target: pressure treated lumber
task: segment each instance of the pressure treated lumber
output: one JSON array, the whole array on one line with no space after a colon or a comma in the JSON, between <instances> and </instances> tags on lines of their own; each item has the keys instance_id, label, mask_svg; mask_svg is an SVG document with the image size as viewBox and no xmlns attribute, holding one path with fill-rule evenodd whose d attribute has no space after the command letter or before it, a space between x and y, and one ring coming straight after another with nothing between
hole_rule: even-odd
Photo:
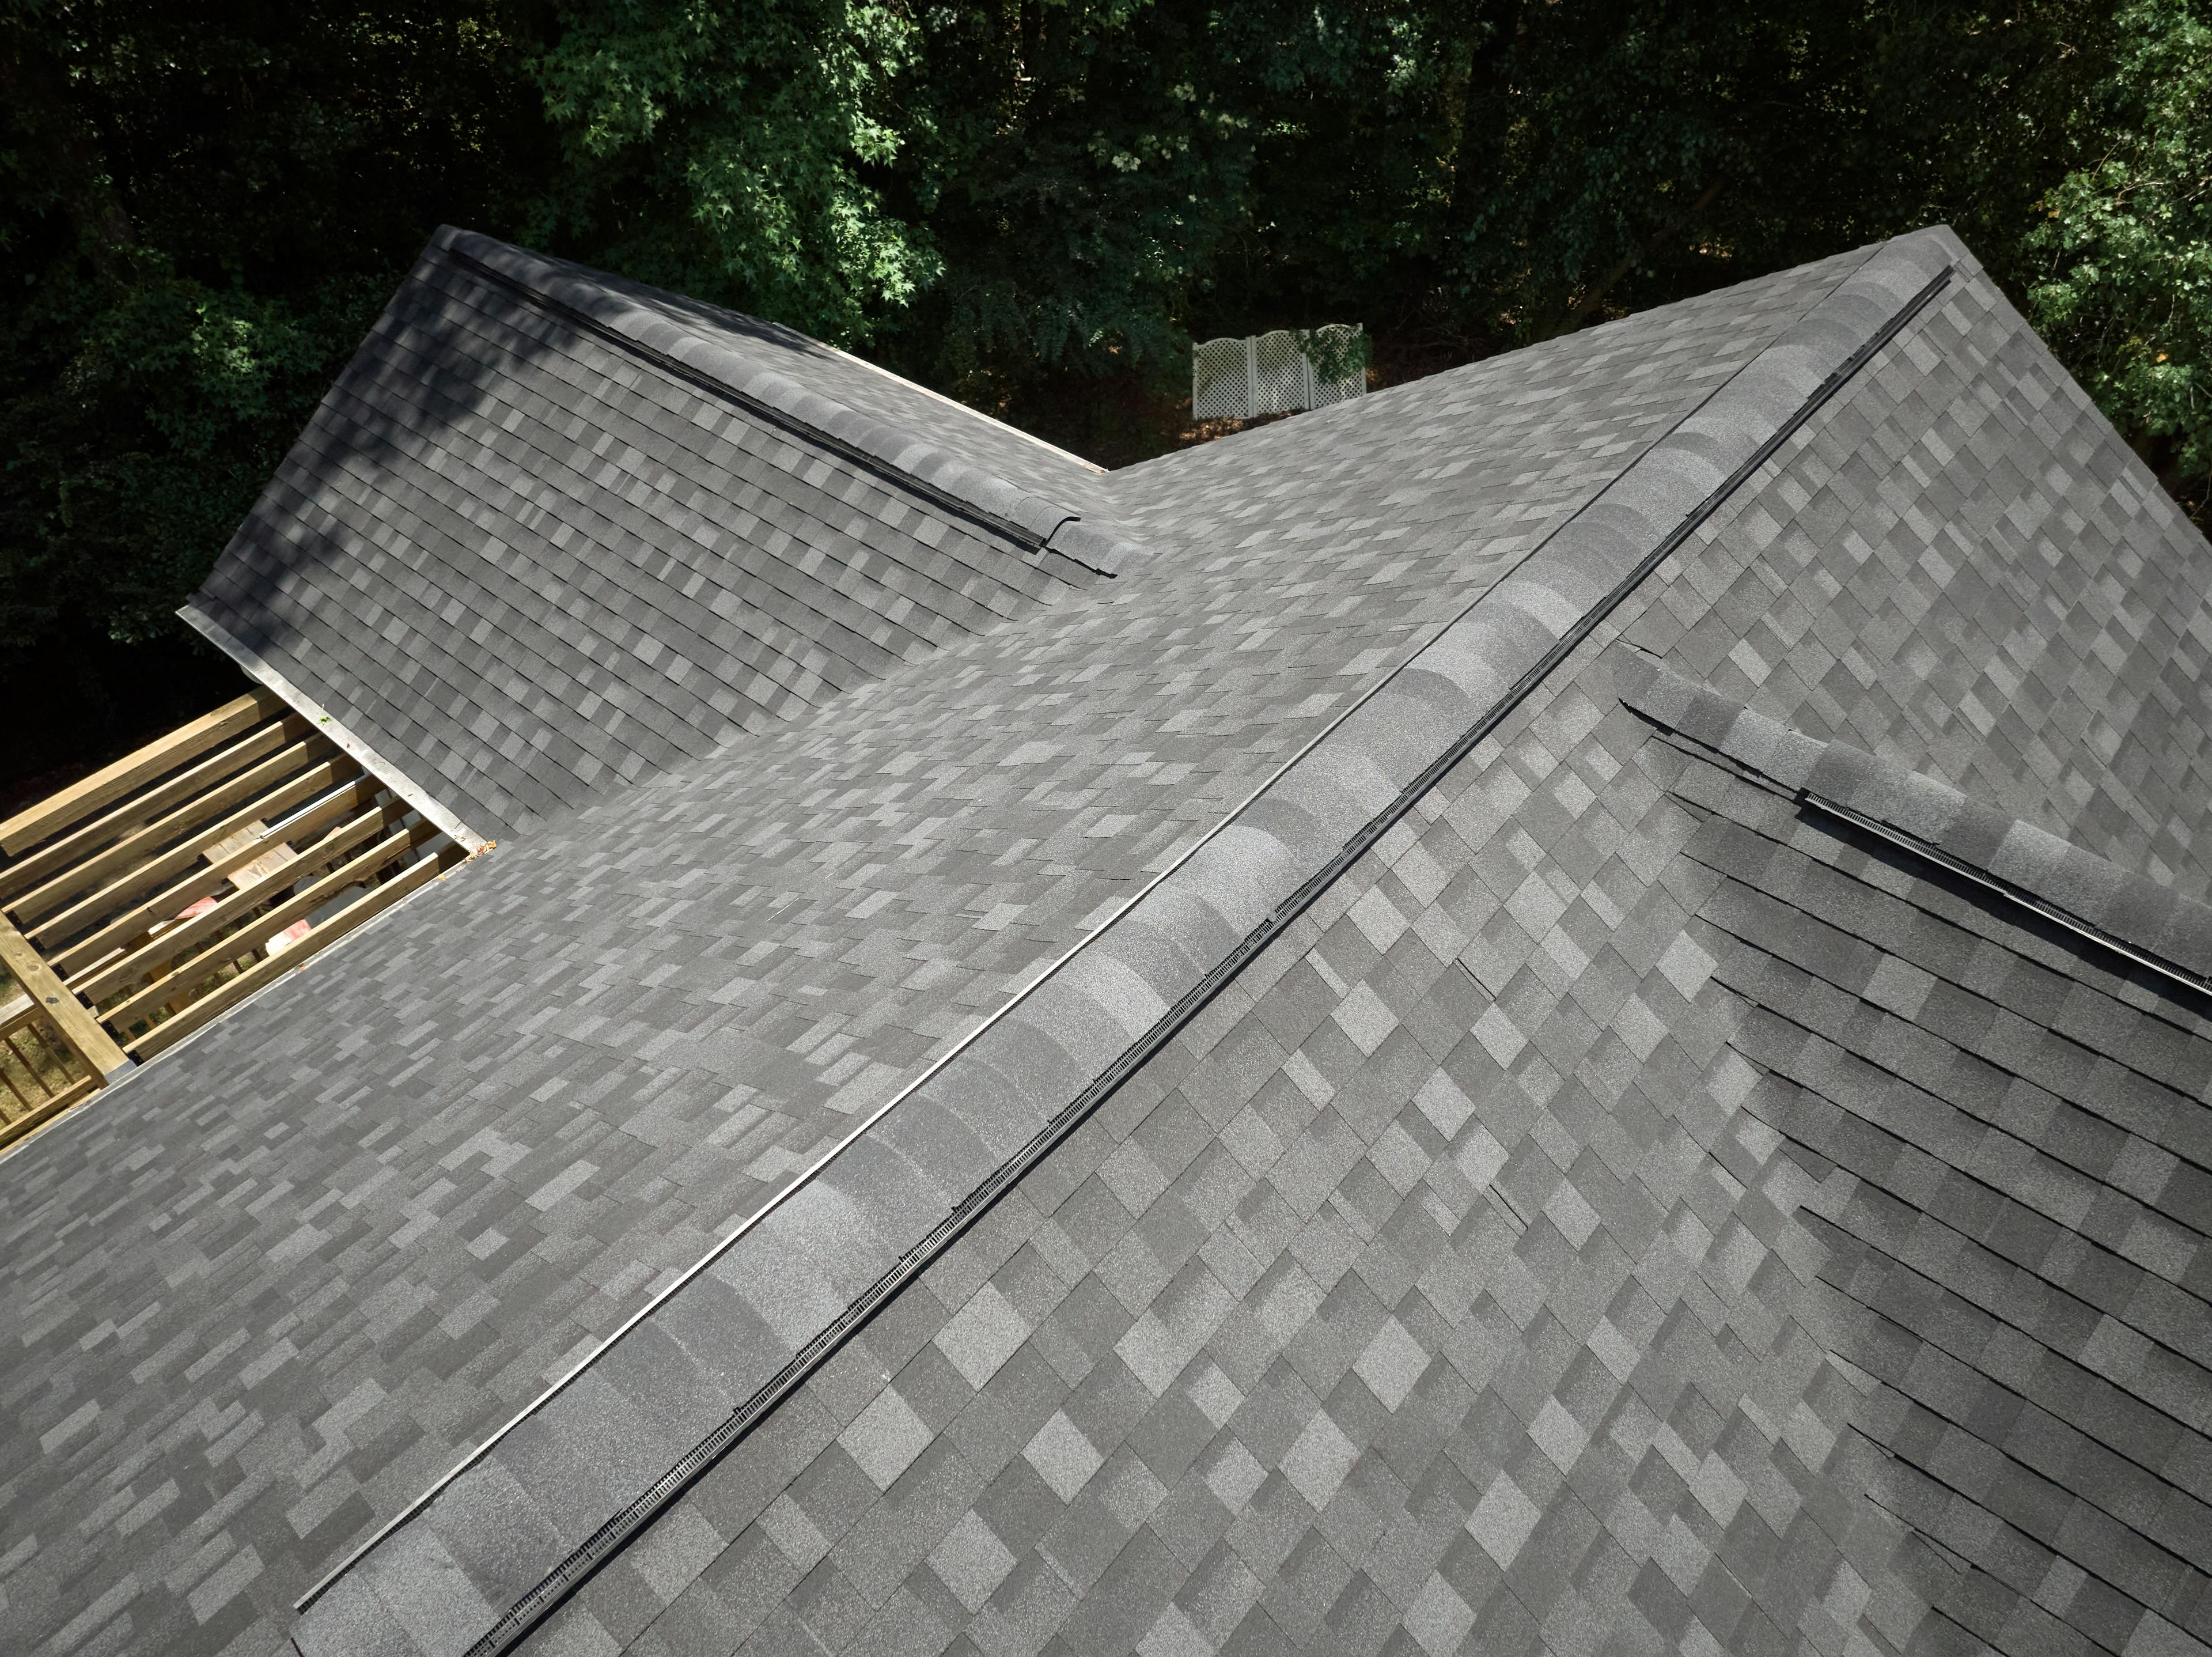
<instances>
[{"instance_id":1,"label":"pressure treated lumber","mask_svg":"<svg viewBox=\"0 0 2212 1657\"><path fill-rule=\"evenodd\" d=\"M12 856L83 819L132 790L283 710L284 704L272 692L258 687L0 823L0 852Z\"/></svg>"},{"instance_id":2,"label":"pressure treated lumber","mask_svg":"<svg viewBox=\"0 0 2212 1657\"><path fill-rule=\"evenodd\" d=\"M230 874L278 842L291 843L325 827L356 808L372 802L380 786L374 778L363 777L344 789L312 804L290 819L280 819L258 842L191 868L171 885L140 900L80 940L49 953L50 963L81 993L89 993L79 979L84 970L122 947L135 947L157 923L169 919L226 883Z\"/></svg>"},{"instance_id":3,"label":"pressure treated lumber","mask_svg":"<svg viewBox=\"0 0 2212 1657\"><path fill-rule=\"evenodd\" d=\"M144 888L173 877L200 859L205 850L262 818L290 808L347 777L355 769L351 761L334 757L284 783L274 795L254 800L228 818L210 826L144 865L136 868L68 908L27 928L27 935L45 945L70 935L76 929L95 922L114 905L130 901Z\"/></svg>"},{"instance_id":4,"label":"pressure treated lumber","mask_svg":"<svg viewBox=\"0 0 2212 1657\"><path fill-rule=\"evenodd\" d=\"M263 915L257 916L241 930L222 938L146 988L100 1014L102 1020L120 1031L202 982L228 962L265 944L275 935L307 916L350 886L370 880L380 869L439 831L424 823L413 831L401 829ZM281 959L315 943L319 929L273 959Z\"/></svg>"},{"instance_id":5,"label":"pressure treated lumber","mask_svg":"<svg viewBox=\"0 0 2212 1657\"><path fill-rule=\"evenodd\" d=\"M120 871L134 871L185 835L202 849L214 841L201 831L212 817L252 799L333 750L324 738L310 736L286 748L6 904L7 911L34 937L46 932L43 918L69 903L72 898Z\"/></svg>"},{"instance_id":6,"label":"pressure treated lumber","mask_svg":"<svg viewBox=\"0 0 2212 1657\"><path fill-rule=\"evenodd\" d=\"M266 722L152 789L132 796L0 870L0 900L10 900L66 868L88 858L108 844L139 829L179 804L209 789L236 771L307 734L311 728L297 716Z\"/></svg>"},{"instance_id":7,"label":"pressure treated lumber","mask_svg":"<svg viewBox=\"0 0 2212 1657\"><path fill-rule=\"evenodd\" d=\"M70 988L94 1006L104 997L174 960L204 941L217 935L287 887L330 865L383 828L407 814L404 804L395 801L361 813L311 844L279 875L249 884L219 901L212 910L163 930L124 957L67 979ZM240 856L265 855L271 846L289 844L289 837L270 836L243 850Z\"/></svg>"},{"instance_id":8,"label":"pressure treated lumber","mask_svg":"<svg viewBox=\"0 0 2212 1657\"><path fill-rule=\"evenodd\" d=\"M377 886L315 929L307 940L279 955L263 960L155 1026L129 1045L130 1054L143 1061L184 1039L253 993L276 981L285 971L303 969L311 955L419 888L444 869L463 860L466 854L454 845L434 857L425 857L394 878Z\"/></svg>"},{"instance_id":9,"label":"pressure treated lumber","mask_svg":"<svg viewBox=\"0 0 2212 1657\"><path fill-rule=\"evenodd\" d=\"M76 1081L56 1095L32 1108L25 1114L0 1125L0 1148L6 1148L64 1112L104 1085L104 1078L95 1070Z\"/></svg>"},{"instance_id":10,"label":"pressure treated lumber","mask_svg":"<svg viewBox=\"0 0 2212 1657\"><path fill-rule=\"evenodd\" d=\"M21 933L0 921L0 960L24 990L44 1006L66 1040L104 1077L126 1068L130 1061L96 1018L64 984Z\"/></svg>"}]
</instances>

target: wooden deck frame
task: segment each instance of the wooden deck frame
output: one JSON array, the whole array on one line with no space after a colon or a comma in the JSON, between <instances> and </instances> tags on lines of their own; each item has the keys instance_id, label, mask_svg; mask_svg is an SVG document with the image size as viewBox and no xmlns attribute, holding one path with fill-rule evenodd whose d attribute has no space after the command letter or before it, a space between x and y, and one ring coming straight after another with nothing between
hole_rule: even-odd
<instances>
[{"instance_id":1,"label":"wooden deck frame","mask_svg":"<svg viewBox=\"0 0 2212 1657\"><path fill-rule=\"evenodd\" d=\"M28 995L0 1013L0 1149L64 1113L137 1062L167 1049L433 880L468 855L415 800L404 798L270 690L244 695L0 824L0 963Z\"/></svg>"},{"instance_id":2,"label":"wooden deck frame","mask_svg":"<svg viewBox=\"0 0 2212 1657\"><path fill-rule=\"evenodd\" d=\"M258 727L157 788L135 797L39 848L38 851L7 865L0 881L0 901L11 905L40 881L150 824L163 813L239 770L307 734L307 723L295 716Z\"/></svg>"},{"instance_id":3,"label":"wooden deck frame","mask_svg":"<svg viewBox=\"0 0 2212 1657\"><path fill-rule=\"evenodd\" d=\"M248 920L207 947L178 962L147 987L100 1010L102 1020L123 1030L204 982L226 964L264 949L271 938L314 912L353 886L368 886L384 867L437 833L422 825L419 832L403 826L336 869L300 888L293 896ZM259 888L250 887L238 896L252 899Z\"/></svg>"},{"instance_id":4,"label":"wooden deck frame","mask_svg":"<svg viewBox=\"0 0 2212 1657\"><path fill-rule=\"evenodd\" d=\"M356 772L352 764L310 736L295 743L62 871L3 905L6 912L36 935L47 936L58 923L55 914L72 915L87 903L100 900L118 884L144 880L144 871L165 857L190 859L222 834L222 822L264 817L272 809L262 796L310 769L327 770L332 782ZM243 802L246 811L217 821L217 815Z\"/></svg>"},{"instance_id":5,"label":"wooden deck frame","mask_svg":"<svg viewBox=\"0 0 2212 1657\"><path fill-rule=\"evenodd\" d=\"M173 846L82 898L68 908L25 928L27 935L45 947L55 947L82 928L97 923L118 905L131 902L151 888L194 867L219 843L272 816L291 810L337 783L348 781L354 770L351 762L342 758L320 762L260 798L196 832L189 841Z\"/></svg>"},{"instance_id":6,"label":"wooden deck frame","mask_svg":"<svg viewBox=\"0 0 2212 1657\"><path fill-rule=\"evenodd\" d=\"M201 941L214 937L286 889L288 882L318 872L382 829L399 821L405 813L404 807L392 803L369 805L312 843L279 876L250 884L234 891L208 912L154 934L126 954L83 970L65 980L70 989L88 1002L97 1003L136 979L167 969L179 956ZM263 856L275 844L288 843L289 837L274 837L251 848ZM197 892L185 900L187 906L203 894Z\"/></svg>"},{"instance_id":7,"label":"wooden deck frame","mask_svg":"<svg viewBox=\"0 0 2212 1657\"><path fill-rule=\"evenodd\" d=\"M130 1043L128 1051L137 1059L147 1059L192 1033L232 1006L273 982L285 972L304 969L309 953L302 944L281 955L264 959ZM318 948L337 940L465 859L468 854L448 841L444 850L421 858L325 921L315 930Z\"/></svg>"},{"instance_id":8,"label":"wooden deck frame","mask_svg":"<svg viewBox=\"0 0 2212 1657\"><path fill-rule=\"evenodd\" d=\"M0 823L0 853L11 858L77 823L149 781L159 777L212 746L278 714L285 705L271 691L258 687Z\"/></svg>"},{"instance_id":9,"label":"wooden deck frame","mask_svg":"<svg viewBox=\"0 0 2212 1657\"><path fill-rule=\"evenodd\" d=\"M77 981L80 975L121 947L135 947L161 923L224 886L232 872L257 859L280 840L291 844L374 801L379 789L372 779L362 778L321 798L273 827L268 838L217 856L206 856L173 883L137 901L93 930L52 953L51 962L80 994L99 995Z\"/></svg>"}]
</instances>

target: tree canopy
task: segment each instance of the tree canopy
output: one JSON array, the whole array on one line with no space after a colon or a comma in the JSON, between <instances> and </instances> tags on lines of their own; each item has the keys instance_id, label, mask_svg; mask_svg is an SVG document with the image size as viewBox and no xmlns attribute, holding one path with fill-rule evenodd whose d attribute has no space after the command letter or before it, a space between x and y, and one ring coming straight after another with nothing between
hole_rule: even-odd
<instances>
[{"instance_id":1,"label":"tree canopy","mask_svg":"<svg viewBox=\"0 0 2212 1657\"><path fill-rule=\"evenodd\" d=\"M2130 0L2114 21L2111 66L2082 107L2068 112L2077 162L2037 204L2041 212L2026 236L2031 314L2086 387L2205 521L2208 473L2212 475L2212 11L2186 0Z\"/></svg>"},{"instance_id":2,"label":"tree canopy","mask_svg":"<svg viewBox=\"0 0 2212 1657\"><path fill-rule=\"evenodd\" d=\"M71 663L181 660L173 608L198 581L431 229L454 222L792 324L1113 463L1177 442L1192 338L1340 320L1363 322L1385 377L1408 377L1944 218L1955 226L2201 522L2212 444L2212 0L2033 0L1931 6L1904 0L303 0L186 9L151 0L11 0L0 23L0 274L12 296L0 361L0 680L51 682Z\"/></svg>"}]
</instances>

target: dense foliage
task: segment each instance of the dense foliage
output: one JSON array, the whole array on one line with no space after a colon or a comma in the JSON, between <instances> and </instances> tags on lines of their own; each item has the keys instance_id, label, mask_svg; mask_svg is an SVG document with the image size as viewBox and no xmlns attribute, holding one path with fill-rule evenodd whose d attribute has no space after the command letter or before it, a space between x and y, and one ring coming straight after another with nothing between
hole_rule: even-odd
<instances>
[{"instance_id":1,"label":"dense foliage","mask_svg":"<svg viewBox=\"0 0 2212 1657\"><path fill-rule=\"evenodd\" d=\"M2212 457L2212 10L2187 0L2130 0L2116 21L2112 70L2072 118L2081 162L2041 202L2044 215L2026 239L2039 267L2030 295L2033 314L2081 381L2205 521Z\"/></svg>"},{"instance_id":2,"label":"dense foliage","mask_svg":"<svg viewBox=\"0 0 2212 1657\"><path fill-rule=\"evenodd\" d=\"M1364 322L1387 377L1429 370L1944 217L1960 229L2179 496L2203 512L2212 430L2212 0L2018 0L1978 6L1893 0L298 0L184 8L155 0L9 0L0 21L0 276L12 296L0 353L0 695L76 684L77 703L183 650L173 618L392 286L439 222L461 222L793 323L1115 462L1174 443L1191 338L1342 320Z\"/></svg>"},{"instance_id":3,"label":"dense foliage","mask_svg":"<svg viewBox=\"0 0 2212 1657\"><path fill-rule=\"evenodd\" d=\"M569 7L521 67L543 94L544 118L559 137L558 163L509 210L525 241L587 250L596 262L681 293L727 298L820 338L858 344L940 271L924 231L885 212L875 176L896 166L902 146L896 111L898 83L915 59L916 30L896 9L848 0L774 0L734 6L709 0L632 0L631 3Z\"/></svg>"}]
</instances>

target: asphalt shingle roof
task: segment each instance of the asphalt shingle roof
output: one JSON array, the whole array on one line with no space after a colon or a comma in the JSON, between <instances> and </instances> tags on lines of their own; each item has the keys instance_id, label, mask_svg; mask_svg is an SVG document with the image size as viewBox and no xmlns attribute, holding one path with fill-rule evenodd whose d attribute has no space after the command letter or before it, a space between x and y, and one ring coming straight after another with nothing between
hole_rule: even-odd
<instances>
[{"instance_id":1,"label":"asphalt shingle roof","mask_svg":"<svg viewBox=\"0 0 2212 1657\"><path fill-rule=\"evenodd\" d=\"M2083 936L2080 923L2180 954L2211 917L2192 901L1966 801L1954 787L1735 707L1653 668L1644 650L1690 638L1756 564L1805 454L1863 445L1906 465L1929 409L1834 408L1613 629L1602 630L1135 1077L547 1624L533 1649L1094 1651L2197 1650L2212 1630L2205 1230L2212 1000ZM2028 465L2045 436L2017 421L2010 454ZM1948 314L1995 309L1969 289Z\"/></svg>"},{"instance_id":2,"label":"asphalt shingle roof","mask_svg":"<svg viewBox=\"0 0 2212 1657\"><path fill-rule=\"evenodd\" d=\"M961 632L985 628L1092 571L1038 549L1076 515L797 386L743 348L792 356L783 332L677 311L690 333L617 290L481 238L447 230L434 241L194 600L193 610L297 682L481 836L510 834L819 704ZM994 460L1037 454L1057 484L1084 484L1091 473L976 417L933 412L932 434L981 443ZM884 392L891 378L817 347L806 361L843 390Z\"/></svg>"},{"instance_id":3,"label":"asphalt shingle roof","mask_svg":"<svg viewBox=\"0 0 2212 1657\"><path fill-rule=\"evenodd\" d=\"M963 460L1142 555L1064 562L995 619L945 628L817 701L538 816L498 850L9 1160L10 1362L0 1631L52 1649L465 1650L579 1590L528 1637L541 1650L1705 1648L2186 1649L2207 1636L2203 1268L2206 1030L2197 992L2079 930L2196 971L2211 555L1947 233L1929 233L1097 478L988 428ZM781 1204L294 1619L289 1602L780 1192ZM1071 948L1032 996L871 1124L945 1049ZM842 358L830 393L878 423L908 407ZM1014 572L1041 573L1033 548L948 509ZM1866 824L1800 803L1786 749ZM587 329L550 358L596 362Z\"/></svg>"},{"instance_id":4,"label":"asphalt shingle roof","mask_svg":"<svg viewBox=\"0 0 2212 1657\"><path fill-rule=\"evenodd\" d=\"M2161 1134L2201 1117L2212 1008L1861 834L1674 749L1618 704L1591 726L1572 689L1508 732L1486 776L1455 776L1434 818L1364 863L1202 1019L563 1609L533 1650L1370 1650L2188 1649L2205 1634L2203 1373L2171 1349L2203 1317L2203 1286L2173 1282L2209 1216L2174 1221L2203 1171ZM2148 1039L2131 1096L2081 1051L2026 1083L1949 1003L1966 994L1933 969L1965 957L1986 984L2039 978ZM1571 824L1552 847L1490 850L1512 796L1546 801ZM1533 877L1564 903L1549 925L1525 893ZM2108 1252L2131 1233L2147 1257L2140 1267ZM1982 1119L2017 1111L2028 1141Z\"/></svg>"}]
</instances>

